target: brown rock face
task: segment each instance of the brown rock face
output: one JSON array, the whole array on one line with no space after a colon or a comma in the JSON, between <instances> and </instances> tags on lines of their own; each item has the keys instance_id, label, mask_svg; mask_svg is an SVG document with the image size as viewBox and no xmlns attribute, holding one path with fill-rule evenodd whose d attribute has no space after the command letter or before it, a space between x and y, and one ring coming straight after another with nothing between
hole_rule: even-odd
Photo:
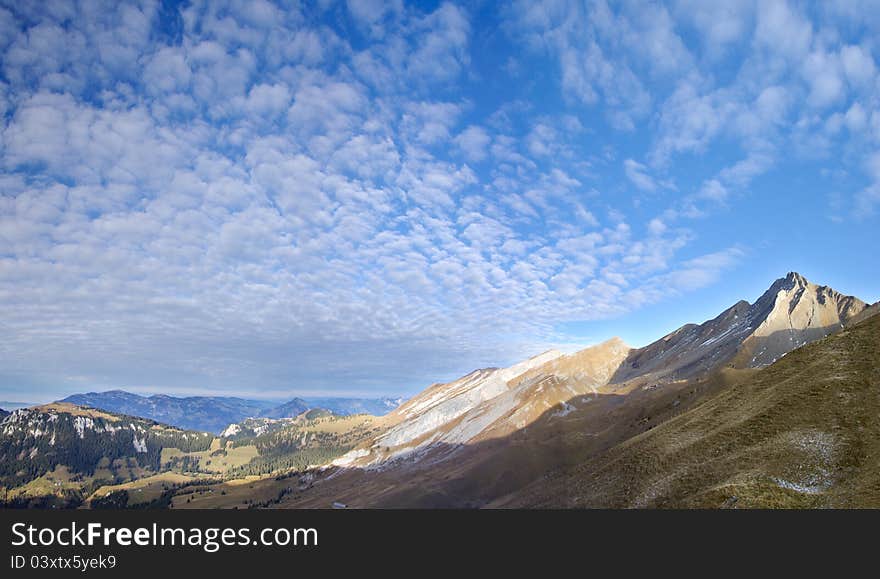
<instances>
[{"instance_id":1,"label":"brown rock face","mask_svg":"<svg viewBox=\"0 0 880 579\"><path fill-rule=\"evenodd\" d=\"M612 383L621 384L637 378L662 382L687 379L706 374L728 364L738 368L756 368L768 365L792 350L841 329L868 306L856 297L843 295L828 287L811 283L798 273L793 272L776 281L753 305L743 301L738 302L715 318L699 325L689 324L645 347L633 351L611 380Z\"/></svg>"}]
</instances>

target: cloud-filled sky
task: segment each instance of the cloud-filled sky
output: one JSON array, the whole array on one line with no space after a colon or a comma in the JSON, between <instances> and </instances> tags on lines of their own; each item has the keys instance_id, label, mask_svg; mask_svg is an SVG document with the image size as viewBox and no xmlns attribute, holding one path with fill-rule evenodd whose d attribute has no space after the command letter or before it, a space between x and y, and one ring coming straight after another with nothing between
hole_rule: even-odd
<instances>
[{"instance_id":1,"label":"cloud-filled sky","mask_svg":"<svg viewBox=\"0 0 880 579\"><path fill-rule=\"evenodd\" d=\"M702 321L741 298L752 300L789 269L871 301L878 299L877 214L880 209L880 2L680 1L662 3L537 1L404 4L398 1L241 2L1 2L0 32L0 398L41 401L77 391L123 388L133 391L283 397L289 394L407 395L480 366L506 365L552 346L572 347L620 335L637 347L688 321Z\"/></svg>"}]
</instances>

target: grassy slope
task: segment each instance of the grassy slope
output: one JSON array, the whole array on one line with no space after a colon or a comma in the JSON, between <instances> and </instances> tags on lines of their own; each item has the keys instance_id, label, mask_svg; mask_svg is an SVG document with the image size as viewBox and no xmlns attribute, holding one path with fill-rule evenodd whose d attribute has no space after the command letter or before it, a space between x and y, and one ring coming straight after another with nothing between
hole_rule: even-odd
<instances>
[{"instance_id":1,"label":"grassy slope","mask_svg":"<svg viewBox=\"0 0 880 579\"><path fill-rule=\"evenodd\" d=\"M159 498L166 489L172 486L190 482L198 479L177 473L165 472L118 485L108 485L100 488L88 498L105 497L108 493L125 490L129 496L128 505L136 505L149 502Z\"/></svg>"},{"instance_id":2,"label":"grassy slope","mask_svg":"<svg viewBox=\"0 0 880 579\"><path fill-rule=\"evenodd\" d=\"M492 506L609 507L880 507L880 316L875 316L848 330L797 350L747 380L720 392L698 406L575 467L555 471L529 487L496 501Z\"/></svg>"},{"instance_id":3,"label":"grassy slope","mask_svg":"<svg viewBox=\"0 0 880 579\"><path fill-rule=\"evenodd\" d=\"M204 451L190 452L183 452L175 448L163 448L161 456L162 467L167 469L171 460L175 458L190 457L198 464L197 472L218 474L224 473L233 468L245 465L258 456L257 448L252 445L233 447L230 443L223 447L221 438L214 438L209 449Z\"/></svg>"}]
</instances>

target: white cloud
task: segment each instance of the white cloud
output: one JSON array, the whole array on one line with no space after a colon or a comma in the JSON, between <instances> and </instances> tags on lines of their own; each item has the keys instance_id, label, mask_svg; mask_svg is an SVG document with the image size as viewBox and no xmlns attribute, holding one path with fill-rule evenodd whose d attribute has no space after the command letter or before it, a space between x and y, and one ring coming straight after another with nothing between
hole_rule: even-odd
<instances>
[{"instance_id":1,"label":"white cloud","mask_svg":"<svg viewBox=\"0 0 880 579\"><path fill-rule=\"evenodd\" d=\"M418 40L415 50L409 55L407 66L410 75L416 83L427 80L448 81L454 78L469 61L467 49L470 35L470 24L467 16L462 9L447 2L440 5L436 11L426 16L414 25Z\"/></svg>"},{"instance_id":2,"label":"white cloud","mask_svg":"<svg viewBox=\"0 0 880 579\"><path fill-rule=\"evenodd\" d=\"M656 191L657 185L653 178L648 174L646 166L631 159L624 160L624 168L627 178L639 189L645 191Z\"/></svg>"},{"instance_id":3,"label":"white cloud","mask_svg":"<svg viewBox=\"0 0 880 579\"><path fill-rule=\"evenodd\" d=\"M849 130L854 133L859 133L863 131L867 123L867 115L864 109L859 102L854 102L847 111L844 118L844 122Z\"/></svg>"},{"instance_id":4,"label":"white cloud","mask_svg":"<svg viewBox=\"0 0 880 579\"><path fill-rule=\"evenodd\" d=\"M735 106L724 91L716 91L701 95L699 84L695 79L685 79L675 90L661 107L658 133L659 137L652 156L655 162L663 163L668 161L672 154L683 152L702 152L723 129Z\"/></svg>"},{"instance_id":5,"label":"white cloud","mask_svg":"<svg viewBox=\"0 0 880 579\"><path fill-rule=\"evenodd\" d=\"M728 195L727 189L716 179L710 179L703 183L700 189L699 196L703 198L718 202L724 201Z\"/></svg>"},{"instance_id":6,"label":"white cloud","mask_svg":"<svg viewBox=\"0 0 880 579\"><path fill-rule=\"evenodd\" d=\"M380 38L384 37L386 33L386 24L392 24L399 18L404 9L401 0L388 1L384 0L347 0L346 4L348 9L358 23L368 31L373 37Z\"/></svg>"},{"instance_id":7,"label":"white cloud","mask_svg":"<svg viewBox=\"0 0 880 579\"><path fill-rule=\"evenodd\" d=\"M804 57L809 49L813 37L812 25L796 8L791 6L786 0L769 0L758 3L757 18L757 24L755 32L755 41L760 46L787 59L800 59Z\"/></svg>"},{"instance_id":8,"label":"white cloud","mask_svg":"<svg viewBox=\"0 0 880 579\"><path fill-rule=\"evenodd\" d=\"M808 103L816 107L822 108L834 104L843 98L845 94L845 85L842 68L836 55L817 50L808 55L803 65L803 76L810 86L810 93L808 99Z\"/></svg>"},{"instance_id":9,"label":"white cloud","mask_svg":"<svg viewBox=\"0 0 880 579\"><path fill-rule=\"evenodd\" d=\"M705 48L705 53L707 57L714 60L723 56L730 45L740 42L747 37L748 27L753 16L753 7L754 3L750 0L737 0L726 2L705 2L698 0L681 0L674 3L674 11L679 18L691 23L701 37Z\"/></svg>"},{"instance_id":10,"label":"white cloud","mask_svg":"<svg viewBox=\"0 0 880 579\"><path fill-rule=\"evenodd\" d=\"M443 2L431 12L398 3L352 2L308 11L266 3L193 4L182 9L179 35L156 30L154 8L121 3L57 5L57 13L25 5L0 10L2 147L0 179L0 343L0 381L29 379L54 388L163 386L189 392L265 388L277 391L330 388L411 392L427 383L481 366L508 363L556 340L560 322L609 318L713 283L742 260L744 250L734 247L682 262L679 255L699 239L682 218L731 209L778 160L797 156L797 145L821 133L831 151L849 138L845 155L868 180L845 205L868 214L879 203L877 162L859 148L880 143L874 45L814 27L797 5L777 2L650 4L525 2L507 11L494 36L483 34L484 12ZM518 74L507 95L482 53L496 44L511 44ZM620 165L637 191L638 211L620 183ZM671 180L692 188L678 196ZM541 74L525 74L539 60Z\"/></svg>"},{"instance_id":11,"label":"white cloud","mask_svg":"<svg viewBox=\"0 0 880 579\"><path fill-rule=\"evenodd\" d=\"M425 102L409 103L402 119L405 131L417 142L427 145L436 145L447 141L451 138L451 134L457 124L462 112L460 104L448 102Z\"/></svg>"},{"instance_id":12,"label":"white cloud","mask_svg":"<svg viewBox=\"0 0 880 579\"><path fill-rule=\"evenodd\" d=\"M738 247L732 247L719 252L708 254L686 261L674 271L664 275L657 281L662 281L661 287L665 287L674 291L685 292L705 287L718 281L724 271L736 265L745 255L745 251Z\"/></svg>"},{"instance_id":13,"label":"white cloud","mask_svg":"<svg viewBox=\"0 0 880 579\"><path fill-rule=\"evenodd\" d=\"M455 140L458 145L469 160L479 162L486 158L487 154L487 149L492 139L482 127L472 125L468 127L457 136Z\"/></svg>"},{"instance_id":14,"label":"white cloud","mask_svg":"<svg viewBox=\"0 0 880 579\"><path fill-rule=\"evenodd\" d=\"M755 177L765 172L773 162L773 158L771 154L758 148L750 152L745 158L730 166L722 170L719 174L720 179L724 182L728 182L740 186L744 186L751 182Z\"/></svg>"},{"instance_id":15,"label":"white cloud","mask_svg":"<svg viewBox=\"0 0 880 579\"><path fill-rule=\"evenodd\" d=\"M192 72L186 60L184 53L179 48L171 47L162 47L149 58L144 70L144 81L145 89L150 93L154 94L158 92L174 93L188 88L192 77Z\"/></svg>"},{"instance_id":16,"label":"white cloud","mask_svg":"<svg viewBox=\"0 0 880 579\"><path fill-rule=\"evenodd\" d=\"M667 230L667 226L662 220L658 218L654 218L649 222L648 227L649 232L654 235L661 235Z\"/></svg>"},{"instance_id":17,"label":"white cloud","mask_svg":"<svg viewBox=\"0 0 880 579\"><path fill-rule=\"evenodd\" d=\"M875 215L877 205L880 205L880 150L869 155L864 162L865 169L871 180L868 186L863 189L856 194L855 203L855 212L857 217L862 219Z\"/></svg>"},{"instance_id":18,"label":"white cloud","mask_svg":"<svg viewBox=\"0 0 880 579\"><path fill-rule=\"evenodd\" d=\"M515 16L512 22L514 28L525 36L527 43L542 50L549 50L559 62L562 92L577 102L590 105L602 102L607 108L607 121L619 130L633 130L636 123L648 114L652 98L632 69L630 59L639 60L661 75L687 65L688 54L680 40L671 28L667 11L661 7L651 7L648 11L636 5L625 7L619 15L614 13L602 1L582 7L576 4L562 4L550 2L519 2L511 9ZM606 48L606 46L633 46L633 52L625 57L610 58ZM635 50L632 40L644 36L650 37L647 54L644 50Z\"/></svg>"},{"instance_id":19,"label":"white cloud","mask_svg":"<svg viewBox=\"0 0 880 579\"><path fill-rule=\"evenodd\" d=\"M274 84L260 84L252 86L248 94L245 106L245 110L253 114L261 116L267 115L272 116L276 115L287 110L291 97L288 87L282 83Z\"/></svg>"},{"instance_id":20,"label":"white cloud","mask_svg":"<svg viewBox=\"0 0 880 579\"><path fill-rule=\"evenodd\" d=\"M867 85L876 78L876 66L870 51L862 47L856 46L848 45L841 48L840 55L840 59L842 67L847 79L852 86L858 88Z\"/></svg>"}]
</instances>

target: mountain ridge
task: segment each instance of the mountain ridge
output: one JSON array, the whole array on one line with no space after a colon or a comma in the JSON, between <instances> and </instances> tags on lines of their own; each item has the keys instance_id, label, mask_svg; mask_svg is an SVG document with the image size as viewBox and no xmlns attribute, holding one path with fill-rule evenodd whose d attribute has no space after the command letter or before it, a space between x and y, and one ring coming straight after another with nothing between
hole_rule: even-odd
<instances>
[{"instance_id":1,"label":"mountain ridge","mask_svg":"<svg viewBox=\"0 0 880 579\"><path fill-rule=\"evenodd\" d=\"M505 369L478 369L448 384L434 384L388 415L389 430L334 462L336 466L386 469L386 464L406 459L417 460L431 453L431 447L452 448L523 429L549 409L557 408L550 416L562 418L591 402L591 397L601 393L625 394L639 388L659 388L666 384L701 379L722 368L753 369L766 366L793 349L841 329L868 306L859 299L812 283L796 271L776 280L752 304L742 299L703 324L686 324L643 348L632 349L617 337L566 356L551 350Z\"/></svg>"},{"instance_id":2,"label":"mountain ridge","mask_svg":"<svg viewBox=\"0 0 880 579\"><path fill-rule=\"evenodd\" d=\"M143 396L118 389L100 392L91 392L71 395L60 401L135 416L139 416L181 428L209 432L218 434L231 425L249 418L293 418L308 410L322 408L340 415L359 413L363 410L370 414L388 412L394 404L402 399L383 398L369 399L327 397L314 399L323 403L320 407L309 398L294 398L282 404L270 401L245 399L237 397L211 397L199 396L179 397L163 394Z\"/></svg>"}]
</instances>

